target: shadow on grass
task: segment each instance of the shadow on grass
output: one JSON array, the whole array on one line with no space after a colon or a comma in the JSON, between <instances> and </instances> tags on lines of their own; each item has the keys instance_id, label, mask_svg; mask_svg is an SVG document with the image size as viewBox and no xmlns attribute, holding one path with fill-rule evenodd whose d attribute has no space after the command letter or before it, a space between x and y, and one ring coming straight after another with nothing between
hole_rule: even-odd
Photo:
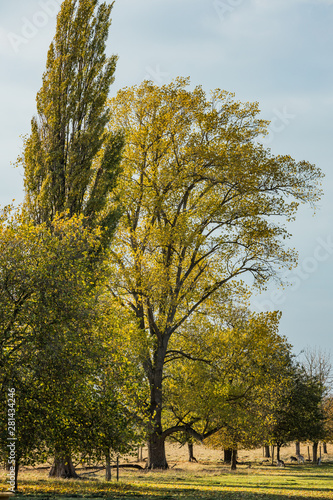
<instances>
[{"instance_id":1,"label":"shadow on grass","mask_svg":"<svg viewBox=\"0 0 333 500\"><path fill-rule=\"evenodd\" d=\"M91 500L99 500L102 498L106 500L201 500L290 500L291 497L294 500L312 500L310 499L333 500L333 495L332 490L325 495L318 496L317 492L323 490L311 490L314 494L298 495L294 489L290 488L293 492L292 496L289 494L283 494L276 492L271 493L256 491L257 492L243 491L222 491L216 492L205 491L201 489L183 489L173 488L163 489L159 487L149 487L149 491L143 491L143 489L133 489L132 491L94 494L42 494L38 495L32 494L26 495L18 494L12 499L23 500L76 500L80 499ZM277 490L281 490L280 486Z\"/></svg>"},{"instance_id":2,"label":"shadow on grass","mask_svg":"<svg viewBox=\"0 0 333 500\"><path fill-rule=\"evenodd\" d=\"M234 475L226 474L207 476L196 475L192 476L182 475L181 471L172 476L148 475L137 476L135 481L115 483L95 482L56 481L52 481L44 479L22 482L22 492L12 499L21 500L73 500L82 499L91 500L95 499L116 500L240 500L306 500L314 499L333 500L333 473L333 467L326 468L316 471L310 468L302 469L289 469L278 471L273 475L268 472L263 474L251 474L241 471Z\"/></svg>"}]
</instances>

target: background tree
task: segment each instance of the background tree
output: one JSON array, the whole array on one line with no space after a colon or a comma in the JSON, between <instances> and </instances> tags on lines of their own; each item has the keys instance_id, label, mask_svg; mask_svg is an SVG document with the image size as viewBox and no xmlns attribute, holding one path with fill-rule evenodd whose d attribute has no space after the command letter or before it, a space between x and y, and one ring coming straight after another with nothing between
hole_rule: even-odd
<instances>
[{"instance_id":1,"label":"background tree","mask_svg":"<svg viewBox=\"0 0 333 500\"><path fill-rule=\"evenodd\" d=\"M324 453L327 453L327 442L333 442L333 397L330 395L325 398L323 406L324 415L325 419L325 438L323 443Z\"/></svg>"},{"instance_id":2,"label":"background tree","mask_svg":"<svg viewBox=\"0 0 333 500\"><path fill-rule=\"evenodd\" d=\"M295 366L289 378L289 384L280 390L276 388L272 401L270 438L272 444L277 445L277 459L280 460L279 451L282 446L292 441L311 441L316 443L325 437L324 416L322 405L322 386L320 381L315 377L311 377L304 372L299 366ZM316 447L314 450L313 462L317 464Z\"/></svg>"},{"instance_id":3,"label":"background tree","mask_svg":"<svg viewBox=\"0 0 333 500\"><path fill-rule=\"evenodd\" d=\"M112 292L121 298L124 304L135 312L146 335L149 347L144 365L150 386L149 467L167 468L165 453L162 422L163 395L163 372L170 339L201 304L214 297L215 292L221 287L229 293L243 274L251 274L258 285L275 275L278 266L292 266L296 260L295 252L285 248L284 241L288 236L285 227L276 221L279 216L289 220L294 218L298 203L313 203L319 196L318 183L321 177L320 171L308 162L296 162L289 156L274 156L257 142L261 135L266 133L267 122L258 119L258 104L243 104L234 100L233 95L216 89L209 100L200 87L188 91L188 80L179 78L169 85L158 87L147 81L140 86L122 90L111 102L112 113L109 130L123 129L127 142L123 155L121 180L117 189L125 201L123 207L124 212L113 246L113 253L117 274L112 285Z\"/></svg>"},{"instance_id":4,"label":"background tree","mask_svg":"<svg viewBox=\"0 0 333 500\"><path fill-rule=\"evenodd\" d=\"M333 387L333 376L331 358L330 353L324 352L319 348L308 348L303 351L301 362L303 368L309 377L315 379L319 382L322 391L321 398L322 399L321 404L324 415L328 417L329 413L330 404L329 402ZM318 441L314 441L312 445L313 451L313 461L317 462ZM329 438L330 434L328 421L325 426L327 432L327 441ZM325 448L326 438L323 437L324 441L324 450Z\"/></svg>"},{"instance_id":5,"label":"background tree","mask_svg":"<svg viewBox=\"0 0 333 500\"><path fill-rule=\"evenodd\" d=\"M185 430L184 431L179 433L175 433L170 437L170 441L178 443L180 447L187 446L188 454L188 461L191 462L197 462L197 459L195 458L194 451L194 444L198 442L190 433Z\"/></svg>"},{"instance_id":6,"label":"background tree","mask_svg":"<svg viewBox=\"0 0 333 500\"><path fill-rule=\"evenodd\" d=\"M319 348L316 347L312 348L308 347L302 351L300 362L309 377L313 378L317 378L321 384L325 395L331 394L332 390L333 381L332 364L331 357L330 353L326 352Z\"/></svg>"},{"instance_id":7,"label":"background tree","mask_svg":"<svg viewBox=\"0 0 333 500\"><path fill-rule=\"evenodd\" d=\"M174 345L175 338L170 341L170 352L165 369L164 398L164 407L173 425L188 432L199 438L209 436L204 442L212 447L235 450L232 468L236 465L236 453L238 449L256 447L262 442L265 430L265 419L263 402L267 391L284 384L284 377L290 363L290 347L278 333L279 314L275 313L257 315L250 314L247 310L232 308L228 311L215 309L207 316L181 330L178 347ZM171 356L175 358L173 362L169 363Z\"/></svg>"}]
</instances>

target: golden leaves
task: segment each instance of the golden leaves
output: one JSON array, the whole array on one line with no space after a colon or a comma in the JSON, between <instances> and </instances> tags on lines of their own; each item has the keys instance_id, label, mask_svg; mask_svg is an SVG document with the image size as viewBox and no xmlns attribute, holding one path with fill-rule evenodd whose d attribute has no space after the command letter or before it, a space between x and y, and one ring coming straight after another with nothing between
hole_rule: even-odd
<instances>
[{"instance_id":1,"label":"golden leaves","mask_svg":"<svg viewBox=\"0 0 333 500\"><path fill-rule=\"evenodd\" d=\"M279 266L295 264L295 252L286 249L283 242L289 235L283 225L276 222L276 215L292 220L300 202L314 202L318 194L317 185L321 176L320 171L306 162L297 163L289 156L274 156L256 141L259 134L264 134L268 123L258 118L258 103L241 103L234 100L234 95L217 88L208 100L201 86L189 91L189 79L178 78L170 84L159 87L147 81L138 86L123 89L110 102L111 112L110 129L124 129L127 139L122 162L123 171L117 190L123 201L124 214L114 239L113 250L116 264L122 277L118 284L117 292L137 293L154 304L155 315L160 317L159 328L165 328L167 312L181 307L190 308L225 282L250 271L257 283L263 285L276 271Z\"/></svg>"}]
</instances>

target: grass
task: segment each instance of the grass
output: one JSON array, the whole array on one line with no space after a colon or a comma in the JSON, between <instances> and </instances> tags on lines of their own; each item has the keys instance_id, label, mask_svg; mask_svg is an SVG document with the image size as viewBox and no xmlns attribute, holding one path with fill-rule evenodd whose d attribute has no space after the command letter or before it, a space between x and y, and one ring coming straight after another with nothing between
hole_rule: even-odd
<instances>
[{"instance_id":1,"label":"grass","mask_svg":"<svg viewBox=\"0 0 333 500\"><path fill-rule=\"evenodd\" d=\"M310 465L289 465L283 469L265 465L254 465L251 469L244 465L240 466L237 471L232 473L226 468L213 462L205 462L191 469L181 463L175 468L164 471L143 471L121 470L121 480L118 484L113 477L113 482L108 483L103 480L102 472L98 473L89 480L52 480L48 478L45 471L23 470L19 478L19 492L16 496L17 499L37 500L69 500L81 498L104 498L108 500L160 500L164 499L183 500L271 500L304 499L318 499L333 500L333 463L326 463L319 467ZM3 473L0 485L2 492L7 489L5 477Z\"/></svg>"}]
</instances>

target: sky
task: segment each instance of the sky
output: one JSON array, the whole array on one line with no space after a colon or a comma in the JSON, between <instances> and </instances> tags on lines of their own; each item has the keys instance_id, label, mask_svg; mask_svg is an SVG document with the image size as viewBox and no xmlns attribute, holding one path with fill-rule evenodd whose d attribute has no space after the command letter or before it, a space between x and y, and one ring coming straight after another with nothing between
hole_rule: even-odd
<instances>
[{"instance_id":1,"label":"sky","mask_svg":"<svg viewBox=\"0 0 333 500\"><path fill-rule=\"evenodd\" d=\"M333 126L332 122L333 100L333 0L115 0L107 52L119 56L115 81L110 92L111 97L122 87L138 84L147 78L160 85L169 83L177 76L191 77L191 86L201 85L206 92L216 88L234 92L236 101L259 101L262 118L271 120L270 133L264 144L275 154L288 154L297 160L307 160L321 168L325 175L323 183L324 195L315 212L309 207L301 207L296 221L287 227L292 234L289 245L299 251L299 265L286 277L291 285L282 289L272 283L265 293L253 297L252 306L255 311L282 310L280 333L286 336L297 354L307 347L320 349L333 355L333 229L332 224L333 192ZM0 152L0 206L23 201L23 172L14 165L22 150L23 136L29 133L31 117L36 113L35 96L41 85L48 47L55 33L56 16L62 0L14 0L0 3Z\"/></svg>"}]
</instances>

